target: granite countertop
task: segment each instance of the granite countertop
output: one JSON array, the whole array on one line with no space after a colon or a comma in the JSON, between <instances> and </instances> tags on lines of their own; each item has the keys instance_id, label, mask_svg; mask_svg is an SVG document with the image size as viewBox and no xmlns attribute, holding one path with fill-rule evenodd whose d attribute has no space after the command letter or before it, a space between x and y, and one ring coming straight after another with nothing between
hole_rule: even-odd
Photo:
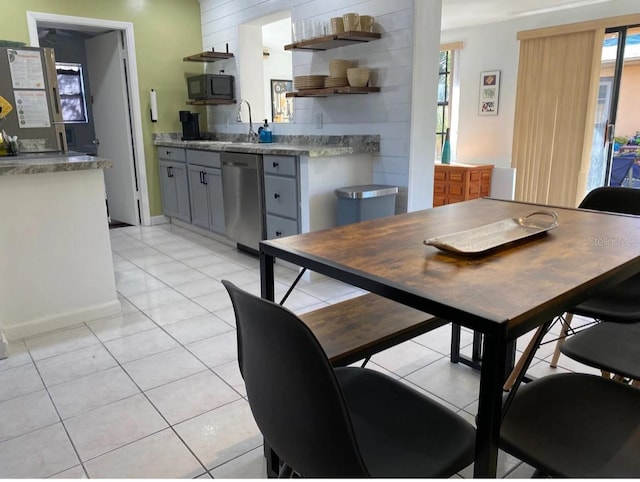
<instances>
[{"instance_id":1,"label":"granite countertop","mask_svg":"<svg viewBox=\"0 0 640 482\"><path fill-rule=\"evenodd\" d=\"M338 156L365 153L379 153L380 139L378 135L368 136L274 136L274 143L254 143L244 142L237 139L246 139L246 135L236 136L238 135L219 136L211 140L181 140L179 134L173 133L169 134L155 134L154 139L154 145L159 146L185 148L223 152L236 152L260 154L319 157Z\"/></svg>"},{"instance_id":2,"label":"granite countertop","mask_svg":"<svg viewBox=\"0 0 640 482\"><path fill-rule=\"evenodd\" d=\"M52 152L53 153L44 153L24 154L16 156L12 156L0 157L0 176L13 175L20 175L58 172L110 168L114 164L111 160L82 154L69 152L65 154Z\"/></svg>"}]
</instances>

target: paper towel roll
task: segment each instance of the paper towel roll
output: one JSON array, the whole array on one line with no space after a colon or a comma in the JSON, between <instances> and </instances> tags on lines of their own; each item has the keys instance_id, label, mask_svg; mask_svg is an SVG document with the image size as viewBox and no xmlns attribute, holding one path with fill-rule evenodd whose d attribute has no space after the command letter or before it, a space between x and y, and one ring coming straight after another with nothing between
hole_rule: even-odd
<instances>
[{"instance_id":1,"label":"paper towel roll","mask_svg":"<svg viewBox=\"0 0 640 482\"><path fill-rule=\"evenodd\" d=\"M155 123L158 119L157 103L157 99L156 92L152 89L151 88L150 95L150 109L151 121Z\"/></svg>"}]
</instances>

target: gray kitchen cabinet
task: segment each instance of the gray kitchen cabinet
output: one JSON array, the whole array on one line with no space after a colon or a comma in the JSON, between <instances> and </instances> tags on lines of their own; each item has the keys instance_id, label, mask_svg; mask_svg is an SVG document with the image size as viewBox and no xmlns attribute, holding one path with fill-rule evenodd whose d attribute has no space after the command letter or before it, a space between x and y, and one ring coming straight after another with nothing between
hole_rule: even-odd
<instances>
[{"instance_id":1,"label":"gray kitchen cabinet","mask_svg":"<svg viewBox=\"0 0 640 482\"><path fill-rule=\"evenodd\" d=\"M222 191L222 182L219 153L210 151L201 151L188 149L186 153L188 165L188 175L190 190L190 196L192 216L192 224L221 234L225 234L224 207Z\"/></svg>"},{"instance_id":2,"label":"gray kitchen cabinet","mask_svg":"<svg viewBox=\"0 0 640 482\"><path fill-rule=\"evenodd\" d=\"M300 195L297 158L293 156L286 156L264 155L263 159L266 221L267 240L300 233L299 213L300 207Z\"/></svg>"},{"instance_id":3,"label":"gray kitchen cabinet","mask_svg":"<svg viewBox=\"0 0 640 482\"><path fill-rule=\"evenodd\" d=\"M184 149L158 147L160 183L163 209L165 216L182 220L186 222L191 222L191 214L188 183Z\"/></svg>"}]
</instances>

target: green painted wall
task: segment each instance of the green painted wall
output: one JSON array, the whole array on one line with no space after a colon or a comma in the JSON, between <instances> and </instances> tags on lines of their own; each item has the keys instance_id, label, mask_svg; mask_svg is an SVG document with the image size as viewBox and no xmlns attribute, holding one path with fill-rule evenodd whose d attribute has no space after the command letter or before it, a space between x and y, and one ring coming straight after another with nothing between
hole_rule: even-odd
<instances>
[{"instance_id":1,"label":"green painted wall","mask_svg":"<svg viewBox=\"0 0 640 482\"><path fill-rule=\"evenodd\" d=\"M151 216L162 214L156 150L152 143L152 133L181 131L177 111L187 109L185 73L197 71L203 67L193 63L183 62L182 57L202 51L201 18L199 0L0 0L0 39L29 42L26 11L94 18L132 23L134 27L136 55L137 61L145 160ZM149 92L152 88L157 91L159 119L155 124L149 121ZM206 114L205 108L200 108L203 119Z\"/></svg>"}]
</instances>

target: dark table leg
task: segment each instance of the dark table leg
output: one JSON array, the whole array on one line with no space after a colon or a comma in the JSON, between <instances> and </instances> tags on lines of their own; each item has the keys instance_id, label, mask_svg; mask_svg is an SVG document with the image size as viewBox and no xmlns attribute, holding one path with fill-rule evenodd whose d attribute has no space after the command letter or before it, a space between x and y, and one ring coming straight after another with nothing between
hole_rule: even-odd
<instances>
[{"instance_id":1,"label":"dark table leg","mask_svg":"<svg viewBox=\"0 0 640 482\"><path fill-rule=\"evenodd\" d=\"M477 428L474 473L474 478L487 477L496 477L496 472L499 436L502 408L502 389L507 361L507 343L504 335L485 335L484 340L479 399L479 405L477 419Z\"/></svg>"},{"instance_id":2,"label":"dark table leg","mask_svg":"<svg viewBox=\"0 0 640 482\"><path fill-rule=\"evenodd\" d=\"M461 325L454 323L451 324L452 334L451 338L450 361L453 363L458 363L460 360L460 354L461 332Z\"/></svg>"},{"instance_id":3,"label":"dark table leg","mask_svg":"<svg viewBox=\"0 0 640 482\"><path fill-rule=\"evenodd\" d=\"M481 333L474 331L473 335L472 354L472 362L480 362L482 359L482 346L483 338Z\"/></svg>"},{"instance_id":4,"label":"dark table leg","mask_svg":"<svg viewBox=\"0 0 640 482\"><path fill-rule=\"evenodd\" d=\"M274 302L274 257L266 254L261 250L259 255L261 282L261 297ZM271 449L266 440L264 440L264 452L267 464L267 476L270 478L278 478L280 462L278 455Z\"/></svg>"},{"instance_id":5,"label":"dark table leg","mask_svg":"<svg viewBox=\"0 0 640 482\"><path fill-rule=\"evenodd\" d=\"M261 282L261 297L274 302L274 257L266 254L261 250L259 255Z\"/></svg>"}]
</instances>

